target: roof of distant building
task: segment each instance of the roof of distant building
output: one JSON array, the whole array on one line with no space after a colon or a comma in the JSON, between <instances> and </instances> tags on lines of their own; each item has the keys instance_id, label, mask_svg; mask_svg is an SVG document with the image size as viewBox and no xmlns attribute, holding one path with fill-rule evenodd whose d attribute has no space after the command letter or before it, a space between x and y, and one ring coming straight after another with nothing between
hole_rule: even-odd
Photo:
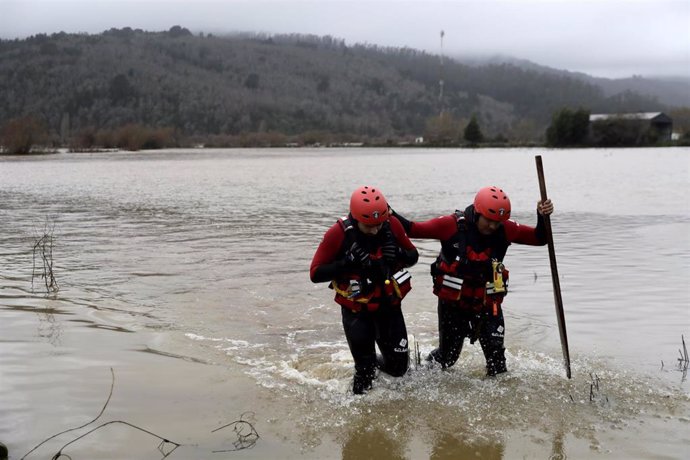
<instances>
[{"instance_id":1,"label":"roof of distant building","mask_svg":"<svg viewBox=\"0 0 690 460\"><path fill-rule=\"evenodd\" d=\"M660 116L668 118L663 112L642 112L638 113L625 113L603 114L590 114L589 119L591 121L603 120L612 119L625 119L648 120L652 120Z\"/></svg>"}]
</instances>

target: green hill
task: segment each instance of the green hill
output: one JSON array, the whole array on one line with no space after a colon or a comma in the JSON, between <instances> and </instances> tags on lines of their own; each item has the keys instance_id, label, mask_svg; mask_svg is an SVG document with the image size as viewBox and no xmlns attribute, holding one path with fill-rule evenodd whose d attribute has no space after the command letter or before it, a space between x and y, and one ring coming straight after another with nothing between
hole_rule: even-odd
<instances>
[{"instance_id":1,"label":"green hill","mask_svg":"<svg viewBox=\"0 0 690 460\"><path fill-rule=\"evenodd\" d=\"M664 110L658 101L631 92L607 98L599 87L574 78L528 70L507 64L472 67L446 58L442 70L438 56L407 48L383 48L371 45L347 45L341 40L330 37L300 36L231 36L195 35L178 25L163 33L115 28L98 35L70 34L37 35L23 40L1 40L0 50L0 127L13 118L30 115L39 119L55 139L67 140L83 133L116 129L128 124L172 129L178 140L204 141L216 137L268 132L292 135L319 132L350 140L386 139L399 140L425 135L441 111L461 130L474 113L485 136L521 140L541 138L553 112L562 107L584 107L594 112ZM444 80L443 100L439 99L439 78Z\"/></svg>"}]
</instances>

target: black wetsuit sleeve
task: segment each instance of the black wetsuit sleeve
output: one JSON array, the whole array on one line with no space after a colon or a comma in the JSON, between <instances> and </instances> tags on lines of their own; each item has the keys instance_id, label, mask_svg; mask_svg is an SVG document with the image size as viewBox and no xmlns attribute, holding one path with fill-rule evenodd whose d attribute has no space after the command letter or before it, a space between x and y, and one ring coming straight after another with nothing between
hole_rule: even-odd
<instances>
[{"instance_id":1,"label":"black wetsuit sleeve","mask_svg":"<svg viewBox=\"0 0 690 460\"><path fill-rule=\"evenodd\" d=\"M314 256L310 268L310 277L313 283L317 283L330 281L346 273L348 269L346 261L341 251L344 240L344 232L340 224L336 223L327 231Z\"/></svg>"},{"instance_id":2,"label":"black wetsuit sleeve","mask_svg":"<svg viewBox=\"0 0 690 460\"><path fill-rule=\"evenodd\" d=\"M406 233L409 235L411 229L412 223L412 222L407 219L396 212L395 210L391 209L391 214L399 220L403 227Z\"/></svg>"},{"instance_id":3,"label":"black wetsuit sleeve","mask_svg":"<svg viewBox=\"0 0 690 460\"><path fill-rule=\"evenodd\" d=\"M344 258L330 263L323 264L315 268L311 277L311 281L315 283L330 281L349 272L349 267L347 262Z\"/></svg>"}]
</instances>

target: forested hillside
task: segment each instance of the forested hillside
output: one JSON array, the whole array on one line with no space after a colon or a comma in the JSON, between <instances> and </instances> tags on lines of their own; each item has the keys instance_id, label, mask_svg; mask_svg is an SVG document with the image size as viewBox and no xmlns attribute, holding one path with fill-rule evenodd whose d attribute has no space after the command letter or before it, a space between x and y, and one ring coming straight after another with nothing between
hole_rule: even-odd
<instances>
[{"instance_id":1,"label":"forested hillside","mask_svg":"<svg viewBox=\"0 0 690 460\"><path fill-rule=\"evenodd\" d=\"M526 70L508 64L471 67L446 58L442 70L439 57L421 51L361 45L348 46L340 39L309 36L231 36L195 35L177 25L164 33L128 29L112 29L99 35L69 34L37 35L24 40L0 40L0 126L17 117L32 116L45 126L54 142L65 142L85 134L134 124L150 128L168 128L179 142L253 133L278 133L290 135L319 132L353 140L403 140L427 134L443 109L449 122L462 127L475 114L485 136L519 140L535 140L541 138L553 112L563 107L582 107L595 112L664 110L660 102L631 92L607 98L600 88L577 79ZM439 99L439 78L444 80L443 100Z\"/></svg>"},{"instance_id":2,"label":"forested hillside","mask_svg":"<svg viewBox=\"0 0 690 460\"><path fill-rule=\"evenodd\" d=\"M656 99L670 110L690 107L690 77L645 77L637 75L626 78L611 78L595 77L579 72L574 72L550 67L534 63L528 60L506 56L496 55L482 58L457 57L458 61L477 67L492 64L509 64L527 70L553 75L574 78L601 88L606 96L611 96L622 93L631 92Z\"/></svg>"}]
</instances>

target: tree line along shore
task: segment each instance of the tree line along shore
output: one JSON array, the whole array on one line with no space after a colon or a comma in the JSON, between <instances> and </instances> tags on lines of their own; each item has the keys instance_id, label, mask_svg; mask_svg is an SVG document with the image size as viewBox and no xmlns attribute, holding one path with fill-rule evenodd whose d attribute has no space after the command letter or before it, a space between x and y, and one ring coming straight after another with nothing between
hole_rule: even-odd
<instances>
[{"instance_id":1,"label":"tree line along shore","mask_svg":"<svg viewBox=\"0 0 690 460\"><path fill-rule=\"evenodd\" d=\"M593 84L569 75L531 70L508 64L472 66L447 58L441 68L438 56L414 49L345 44L341 39L294 34L273 36L254 34L223 36L196 34L176 25L164 33L130 29L112 29L99 34L41 34L20 40L0 40L0 99L7 103L0 104L0 141L3 153L22 153L66 148L75 151L110 149L136 150L177 147L391 146L594 146L687 145L690 141L690 107L670 106L651 96L627 90L612 95ZM600 123L582 122L593 113L633 113L638 112L665 112L673 121L675 139L668 139L645 126L621 119ZM439 72L443 73L443 92L439 92Z\"/></svg>"}]
</instances>

